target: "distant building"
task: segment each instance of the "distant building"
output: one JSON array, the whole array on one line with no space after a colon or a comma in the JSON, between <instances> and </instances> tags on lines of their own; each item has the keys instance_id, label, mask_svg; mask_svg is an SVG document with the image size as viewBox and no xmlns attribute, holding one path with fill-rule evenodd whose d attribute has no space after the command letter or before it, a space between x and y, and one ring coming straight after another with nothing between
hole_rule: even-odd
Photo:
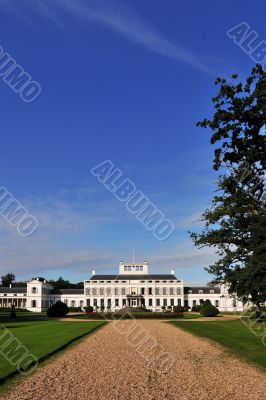
<instances>
[{"instance_id":1,"label":"distant building","mask_svg":"<svg viewBox=\"0 0 266 400\"><path fill-rule=\"evenodd\" d=\"M149 274L149 270L148 262L136 265L120 262L119 267L119 273L116 275L97 275L95 270L92 271L92 277L88 280L84 280L84 289L65 289L55 290L52 285L45 281L35 278L28 282L26 287L19 288L15 287L5 288L0 286L0 307L10 307L13 303L15 307L24 308L34 312L46 311L50 306L59 300L66 303L70 307L80 307L91 306L95 309L102 309L116 311L124 307L145 307L154 312L162 310L162 306L175 306L179 305L187 307L191 307L199 305L207 299L222 312L227 311L244 311L244 306L242 302L229 295L225 285L210 287L190 287L184 286L184 282L175 276L175 271L172 269L169 274Z\"/></svg>"}]
</instances>

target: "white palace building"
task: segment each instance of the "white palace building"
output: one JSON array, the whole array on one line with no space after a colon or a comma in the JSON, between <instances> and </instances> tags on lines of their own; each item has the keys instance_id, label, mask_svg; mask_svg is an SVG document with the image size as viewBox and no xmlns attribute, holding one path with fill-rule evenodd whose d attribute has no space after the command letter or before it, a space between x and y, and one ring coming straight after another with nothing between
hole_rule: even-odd
<instances>
[{"instance_id":1,"label":"white palace building","mask_svg":"<svg viewBox=\"0 0 266 400\"><path fill-rule=\"evenodd\" d=\"M27 282L27 287L0 287L0 307L9 307L13 305L18 308L25 308L30 311L37 312L45 311L53 304L59 300L66 303L70 307L81 307L92 306L95 310L102 309L113 311L117 311L124 307L144 307L154 312L162 310L162 306L174 306L181 305L187 307L192 307L200 304L208 298L221 312L228 311L244 311L244 306L242 302L229 295L225 285L210 287L189 287L185 286L183 280L178 279L175 275L175 271L172 269L169 274L149 274L149 270L148 261L138 265L132 264L131 265L120 262L119 267L119 273L116 275L97 275L95 270L92 271L92 277L88 280L84 280L84 289L61 289L57 290L50 284L44 280L38 278L34 278Z\"/></svg>"}]
</instances>

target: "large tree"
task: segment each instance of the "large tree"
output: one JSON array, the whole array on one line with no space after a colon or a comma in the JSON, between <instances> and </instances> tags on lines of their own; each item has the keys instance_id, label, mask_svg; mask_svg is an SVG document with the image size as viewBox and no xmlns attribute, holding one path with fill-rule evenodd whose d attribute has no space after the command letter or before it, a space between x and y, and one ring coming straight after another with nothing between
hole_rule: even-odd
<instances>
[{"instance_id":1,"label":"large tree","mask_svg":"<svg viewBox=\"0 0 266 400\"><path fill-rule=\"evenodd\" d=\"M214 246L218 256L218 261L206 268L213 276L212 284L224 282L229 285L229 290L244 300L250 297L259 308L260 302L266 301L266 262L265 197L266 138L265 134L266 118L266 74L262 67L257 65L243 84L235 74L230 82L225 79L217 78L216 83L219 87L218 95L212 99L216 111L212 119L204 119L197 126L212 129L211 144L215 145L213 168L217 171L221 171L217 185L217 190L213 198L211 207L203 213L204 229L201 233L190 233L196 246Z\"/></svg>"},{"instance_id":2,"label":"large tree","mask_svg":"<svg viewBox=\"0 0 266 400\"><path fill-rule=\"evenodd\" d=\"M5 275L1 276L2 284L3 287L9 287L15 280L15 275L12 273L8 273Z\"/></svg>"}]
</instances>

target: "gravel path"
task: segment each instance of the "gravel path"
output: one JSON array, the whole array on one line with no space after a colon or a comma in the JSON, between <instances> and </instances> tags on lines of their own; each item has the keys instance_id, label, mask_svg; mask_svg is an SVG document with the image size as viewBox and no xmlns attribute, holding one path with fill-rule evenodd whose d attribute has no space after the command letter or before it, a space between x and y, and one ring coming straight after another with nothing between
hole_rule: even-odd
<instances>
[{"instance_id":1,"label":"gravel path","mask_svg":"<svg viewBox=\"0 0 266 400\"><path fill-rule=\"evenodd\" d=\"M190 400L228 399L239 400L244 398L260 400L266 398L266 374L228 354L219 346L202 339L198 338L171 325L160 321L147 321L114 321L88 337L79 344L66 351L56 359L38 369L34 374L23 381L9 394L0 398L7 400L97 400L137 400L156 399Z\"/></svg>"}]
</instances>

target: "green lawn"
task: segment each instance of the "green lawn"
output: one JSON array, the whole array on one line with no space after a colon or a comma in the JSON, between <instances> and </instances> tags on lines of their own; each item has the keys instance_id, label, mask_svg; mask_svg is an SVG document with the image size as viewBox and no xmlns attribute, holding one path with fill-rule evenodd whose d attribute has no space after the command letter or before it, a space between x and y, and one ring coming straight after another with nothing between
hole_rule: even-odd
<instances>
[{"instance_id":1,"label":"green lawn","mask_svg":"<svg viewBox=\"0 0 266 400\"><path fill-rule=\"evenodd\" d=\"M185 312L183 315L183 319L195 319L200 318L203 316L198 313L189 312Z\"/></svg>"},{"instance_id":2,"label":"green lawn","mask_svg":"<svg viewBox=\"0 0 266 400\"><path fill-rule=\"evenodd\" d=\"M234 320L232 321L217 321L203 322L199 321L195 322L191 322L187 321L183 323L174 322L170 322L179 328L190 332L193 334L213 340L224 346L237 354L247 360L255 363L260 367L266 370L266 348L262 341L262 337L264 336L264 341L266 344L266 324L254 324L252 328L257 334L253 333L241 320Z\"/></svg>"},{"instance_id":3,"label":"green lawn","mask_svg":"<svg viewBox=\"0 0 266 400\"><path fill-rule=\"evenodd\" d=\"M104 321L75 322L71 321L67 322L50 320L51 321L27 321L21 322L17 321L4 323L0 320L0 325L1 325L7 328L9 333L28 349L30 353L34 355L39 360L43 360L49 355L51 355L57 351L62 349L75 340L87 334L96 328L105 323ZM5 333L5 329L0 329L0 382L4 381L9 375L13 375L17 369L16 365L13 365L2 355L1 348L7 341L5 337L1 338L1 334ZM11 351L9 357L15 354L16 343L11 343L9 347Z\"/></svg>"}]
</instances>

